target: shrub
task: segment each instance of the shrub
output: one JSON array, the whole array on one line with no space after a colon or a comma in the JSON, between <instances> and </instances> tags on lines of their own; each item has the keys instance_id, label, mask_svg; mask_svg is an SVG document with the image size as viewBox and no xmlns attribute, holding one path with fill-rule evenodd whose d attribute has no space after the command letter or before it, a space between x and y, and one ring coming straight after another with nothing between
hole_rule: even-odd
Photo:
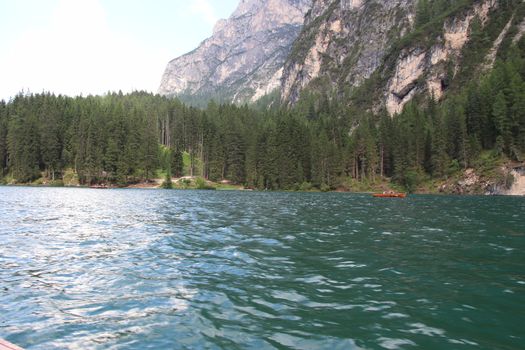
<instances>
[{"instance_id":1,"label":"shrub","mask_svg":"<svg viewBox=\"0 0 525 350\"><path fill-rule=\"evenodd\" d=\"M164 189L172 189L173 187L172 181L171 179L171 175L168 173L166 176L164 181L161 186Z\"/></svg>"},{"instance_id":2,"label":"shrub","mask_svg":"<svg viewBox=\"0 0 525 350\"><path fill-rule=\"evenodd\" d=\"M331 190L330 186L326 184L323 183L320 188L321 191L323 192L327 192Z\"/></svg>"},{"instance_id":3,"label":"shrub","mask_svg":"<svg viewBox=\"0 0 525 350\"><path fill-rule=\"evenodd\" d=\"M299 186L298 190L301 191L305 192L310 191L312 190L313 186L310 182L304 182Z\"/></svg>"},{"instance_id":4,"label":"shrub","mask_svg":"<svg viewBox=\"0 0 525 350\"><path fill-rule=\"evenodd\" d=\"M213 190L216 188L208 184L206 180L200 177L197 177L195 183L196 189L205 190Z\"/></svg>"}]
</instances>

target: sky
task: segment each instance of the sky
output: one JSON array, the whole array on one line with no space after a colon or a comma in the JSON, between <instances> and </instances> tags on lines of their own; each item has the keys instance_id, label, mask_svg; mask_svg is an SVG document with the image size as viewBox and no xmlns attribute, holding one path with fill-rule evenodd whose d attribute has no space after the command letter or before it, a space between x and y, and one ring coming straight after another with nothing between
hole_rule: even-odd
<instances>
[{"instance_id":1,"label":"sky","mask_svg":"<svg viewBox=\"0 0 525 350\"><path fill-rule=\"evenodd\" d=\"M45 91L72 96L94 94L98 95L113 91L129 92L135 90L157 91L163 71L170 60L196 48L200 42L211 35L216 21L221 18L228 18L240 0L0 0L0 99L7 100L22 91L36 93Z\"/></svg>"}]
</instances>

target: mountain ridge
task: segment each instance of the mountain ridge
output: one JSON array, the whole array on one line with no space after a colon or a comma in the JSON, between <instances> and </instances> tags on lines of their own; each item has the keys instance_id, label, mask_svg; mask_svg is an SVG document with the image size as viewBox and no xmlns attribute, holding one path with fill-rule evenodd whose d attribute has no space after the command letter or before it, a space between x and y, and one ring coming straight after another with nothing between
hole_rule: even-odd
<instances>
[{"instance_id":1,"label":"mountain ridge","mask_svg":"<svg viewBox=\"0 0 525 350\"><path fill-rule=\"evenodd\" d=\"M242 0L236 10L228 19L218 21L211 37L203 41L196 49L169 62L162 78L158 93L162 95L177 96L184 100L186 96L204 100L215 99L221 102L232 102L237 103L252 102L280 87L281 69L284 61L287 57L293 41L300 31L304 16L310 5L310 0Z\"/></svg>"}]
</instances>

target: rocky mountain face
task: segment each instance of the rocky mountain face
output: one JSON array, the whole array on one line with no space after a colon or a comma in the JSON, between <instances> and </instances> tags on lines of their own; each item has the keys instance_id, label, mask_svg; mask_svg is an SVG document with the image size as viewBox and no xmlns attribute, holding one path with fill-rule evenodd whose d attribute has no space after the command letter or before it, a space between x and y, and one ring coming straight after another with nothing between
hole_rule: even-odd
<instances>
[{"instance_id":1,"label":"rocky mountain face","mask_svg":"<svg viewBox=\"0 0 525 350\"><path fill-rule=\"evenodd\" d=\"M391 116L403 110L404 105L418 95L431 95L440 100L450 83L462 71L464 50L469 45L472 36L483 32L488 25L492 32L497 31L497 37L490 38L492 45L483 62L479 62L478 75L492 67L503 40L512 34L514 43L520 39L525 30L525 22L522 14L516 13L509 15L512 11L505 0L483 0L463 1L462 5L446 11L437 19L422 27L416 27L417 0L314 0L311 11L307 15L303 31L296 41L284 68L281 89L282 102L287 105L295 105L304 90L328 92L333 96L348 97L366 82L369 89L361 89L361 99L369 99L368 108L376 112L384 108ZM506 16L502 16L504 6Z\"/></svg>"},{"instance_id":2,"label":"rocky mountain face","mask_svg":"<svg viewBox=\"0 0 525 350\"><path fill-rule=\"evenodd\" d=\"M424 93L439 100L443 95L449 83L459 71L461 67L462 51L469 42L473 21L478 20L482 27L488 23L491 14L495 12L499 4L497 0L486 0L474 3L469 7L455 15L446 19L441 30L434 39L432 45L423 45L416 41L405 47L399 52L392 71L382 91L382 104L391 115L401 112L405 104L411 100L417 93ZM487 57L486 61L489 67L494 63L495 55L491 58ZM494 42L493 51L497 53L498 43ZM502 29L505 33L508 29Z\"/></svg>"},{"instance_id":3,"label":"rocky mountain face","mask_svg":"<svg viewBox=\"0 0 525 350\"><path fill-rule=\"evenodd\" d=\"M229 19L218 22L211 37L203 42L197 49L170 62L163 76L159 94L177 96L186 102L207 101L213 97L216 101L237 103L252 102L278 89L283 105L295 106L304 90L354 103L355 96L368 109L374 112L385 110L391 115L401 112L404 106L416 96L433 96L438 100L442 98L452 82L463 73L465 52L475 35L485 35L485 41L492 45L479 60L477 71L468 74L480 74L491 69L502 47L511 35L514 42L518 41L525 31L525 21L521 12L512 13L512 7L517 8L518 0L247 0L241 0L239 6ZM429 17L426 24L420 24L421 3L442 5L440 14ZM497 34L486 35L487 31Z\"/></svg>"},{"instance_id":4,"label":"rocky mountain face","mask_svg":"<svg viewBox=\"0 0 525 350\"><path fill-rule=\"evenodd\" d=\"M222 102L242 103L254 101L279 87L284 63L289 54L293 42L301 31L305 14L311 6L311 0L242 0L235 11L228 20L220 20L216 25L212 36L206 40L195 50L169 62L161 81L159 93L163 95L178 96L189 101L215 99Z\"/></svg>"},{"instance_id":5,"label":"rocky mountain face","mask_svg":"<svg viewBox=\"0 0 525 350\"><path fill-rule=\"evenodd\" d=\"M325 89L332 90L337 87L346 86L352 87L359 85L373 73L380 65L385 54L394 41L406 34L412 27L414 19L414 6L417 0L398 0L378 1L356 0L314 0L312 9L306 17L304 29L295 44L291 55L284 66L281 95L284 103L293 104L299 99L301 91L315 80L324 80Z\"/></svg>"}]
</instances>

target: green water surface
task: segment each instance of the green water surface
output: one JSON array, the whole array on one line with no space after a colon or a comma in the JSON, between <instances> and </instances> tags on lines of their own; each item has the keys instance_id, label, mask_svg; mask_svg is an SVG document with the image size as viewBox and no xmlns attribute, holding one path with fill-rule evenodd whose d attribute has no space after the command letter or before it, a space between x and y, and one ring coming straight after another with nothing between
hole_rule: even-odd
<instances>
[{"instance_id":1,"label":"green water surface","mask_svg":"<svg viewBox=\"0 0 525 350\"><path fill-rule=\"evenodd\" d=\"M141 190L107 190L0 187L0 336L29 350L45 349L525 349L525 198L418 196L401 199L376 199L368 195L340 194L228 192Z\"/></svg>"}]
</instances>

